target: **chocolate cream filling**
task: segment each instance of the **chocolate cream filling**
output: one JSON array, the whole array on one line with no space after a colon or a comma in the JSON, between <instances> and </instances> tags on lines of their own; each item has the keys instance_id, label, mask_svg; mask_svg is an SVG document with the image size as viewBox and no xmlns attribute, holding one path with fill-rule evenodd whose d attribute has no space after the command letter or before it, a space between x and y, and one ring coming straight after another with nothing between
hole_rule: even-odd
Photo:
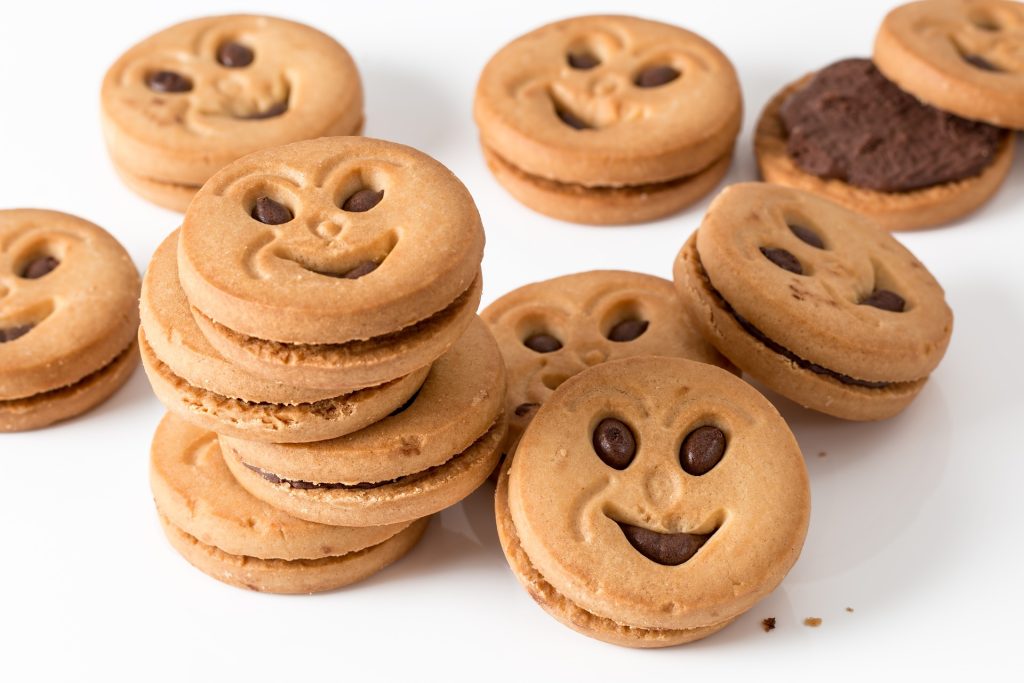
<instances>
[{"instance_id":1,"label":"chocolate cream filling","mask_svg":"<svg viewBox=\"0 0 1024 683\"><path fill-rule=\"evenodd\" d=\"M787 139L787 153L803 171L824 179L837 179L858 187L885 192L905 192L961 180L979 175L993 162L1009 132L984 123L967 120L924 104L884 77L870 60L856 58L839 61L817 72L809 83L786 98L779 113Z\"/></svg>"},{"instance_id":2,"label":"chocolate cream filling","mask_svg":"<svg viewBox=\"0 0 1024 683\"><path fill-rule=\"evenodd\" d=\"M843 384L872 389L883 389L902 383L899 382L863 380L829 369L799 356L785 347L771 339L740 315L736 311L715 287L703 266L699 253L694 247L695 260L699 275L703 281L706 289L726 312L751 336L774 352L784 357L803 369L808 370L816 374L829 377Z\"/></svg>"}]
</instances>

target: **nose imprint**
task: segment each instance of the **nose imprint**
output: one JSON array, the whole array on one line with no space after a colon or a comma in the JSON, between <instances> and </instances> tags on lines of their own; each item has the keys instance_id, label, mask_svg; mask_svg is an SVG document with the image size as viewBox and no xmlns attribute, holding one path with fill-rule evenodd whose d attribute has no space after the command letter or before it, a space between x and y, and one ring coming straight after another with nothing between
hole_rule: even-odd
<instances>
[{"instance_id":1,"label":"nose imprint","mask_svg":"<svg viewBox=\"0 0 1024 683\"><path fill-rule=\"evenodd\" d=\"M580 357L583 363L588 366L597 365L604 362L607 358L607 354L605 352L598 349L592 349L581 352Z\"/></svg>"},{"instance_id":2,"label":"nose imprint","mask_svg":"<svg viewBox=\"0 0 1024 683\"><path fill-rule=\"evenodd\" d=\"M595 82L593 89L594 94L600 96L606 96L614 94L618 90L619 86L618 80L609 76L604 76Z\"/></svg>"},{"instance_id":3,"label":"nose imprint","mask_svg":"<svg viewBox=\"0 0 1024 683\"><path fill-rule=\"evenodd\" d=\"M647 498L654 508L663 510L673 504L680 494L681 484L675 476L663 467L655 467L646 475L645 484L645 490Z\"/></svg>"}]
</instances>

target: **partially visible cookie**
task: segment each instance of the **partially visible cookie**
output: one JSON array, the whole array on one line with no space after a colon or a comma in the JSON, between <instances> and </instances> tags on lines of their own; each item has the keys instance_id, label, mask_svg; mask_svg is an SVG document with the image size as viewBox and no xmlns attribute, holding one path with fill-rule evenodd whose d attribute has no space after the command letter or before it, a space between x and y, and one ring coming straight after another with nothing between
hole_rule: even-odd
<instances>
[{"instance_id":1,"label":"partially visible cookie","mask_svg":"<svg viewBox=\"0 0 1024 683\"><path fill-rule=\"evenodd\" d=\"M37 428L78 414L105 400L129 378L139 359L134 341L138 318L139 275L125 249L103 229L83 219L55 211L21 209L0 211L0 432Z\"/></svg>"},{"instance_id":2,"label":"partially visible cookie","mask_svg":"<svg viewBox=\"0 0 1024 683\"><path fill-rule=\"evenodd\" d=\"M1007 128L1024 129L1024 4L1008 0L928 0L901 5L888 13L876 36L873 58L879 69L902 89L927 103L960 116Z\"/></svg>"},{"instance_id":3,"label":"partially visible cookie","mask_svg":"<svg viewBox=\"0 0 1024 683\"><path fill-rule=\"evenodd\" d=\"M698 231L686 243L677 258L673 274L679 295L706 339L741 369L779 393L807 407L847 420L877 420L897 414L913 400L946 352L954 320L940 285L920 261L872 220L810 193L763 183L743 183L730 186L713 201Z\"/></svg>"},{"instance_id":4,"label":"partially visible cookie","mask_svg":"<svg viewBox=\"0 0 1024 683\"><path fill-rule=\"evenodd\" d=\"M183 212L199 187L224 165L250 152L303 139L331 135L354 135L361 131L363 119L363 93L358 71L348 52L332 38L308 26L278 18L249 15L229 15L194 19L165 29L129 49L108 70L101 89L103 130L114 165L129 187L152 202Z\"/></svg>"},{"instance_id":5,"label":"partially visible cookie","mask_svg":"<svg viewBox=\"0 0 1024 683\"><path fill-rule=\"evenodd\" d=\"M504 451L507 455L513 452L522 432L538 409L561 383L589 367L606 361L641 355L683 357L733 370L731 364L704 339L681 308L671 282L651 275L622 271L592 271L568 275L526 285L506 294L492 303L481 313L499 344L508 369L508 388L505 411L509 418L509 431Z\"/></svg>"},{"instance_id":6,"label":"partially visible cookie","mask_svg":"<svg viewBox=\"0 0 1024 683\"><path fill-rule=\"evenodd\" d=\"M197 326L178 280L176 260L177 236L176 231L164 241L154 254L144 279L140 306L142 325L139 336L143 362L156 396L174 413L201 427L251 440L280 441L314 441L333 438L358 430L382 418L403 404L417 391L427 374L429 366L417 369L406 375L377 386L354 390L341 386L325 390L264 380L225 360L212 346Z\"/></svg>"},{"instance_id":7,"label":"partially visible cookie","mask_svg":"<svg viewBox=\"0 0 1024 683\"><path fill-rule=\"evenodd\" d=\"M537 29L510 42L489 60L478 82L473 109L486 159L497 179L520 201L539 212L561 219L592 224L621 224L647 221L678 211L712 189L727 171L743 108L737 77L729 60L713 45L696 34L668 24L626 16L584 16L562 20Z\"/></svg>"},{"instance_id":8,"label":"partially visible cookie","mask_svg":"<svg viewBox=\"0 0 1024 683\"><path fill-rule=\"evenodd\" d=\"M513 572L542 608L565 625L590 637L629 647L661 647L693 641L719 631L777 587L801 553L811 505L807 474L797 442L776 409L747 383L717 367L678 358L637 357L601 364L566 381L540 410L524 434L514 460L502 470L495 503L499 538Z\"/></svg>"},{"instance_id":9,"label":"partially visible cookie","mask_svg":"<svg viewBox=\"0 0 1024 683\"><path fill-rule=\"evenodd\" d=\"M412 547L421 535L427 520L381 527L349 528L315 524L295 518L252 497L234 479L224 463L215 434L193 426L172 415L165 416L154 437L150 465L151 486L161 521L172 545L197 568L226 583L255 590L283 593L307 593L337 588L362 579L390 564Z\"/></svg>"},{"instance_id":10,"label":"partially visible cookie","mask_svg":"<svg viewBox=\"0 0 1024 683\"><path fill-rule=\"evenodd\" d=\"M964 119L923 104L885 79L868 59L848 59L837 62L784 88L766 105L756 128L755 151L761 175L766 181L813 192L875 219L888 230L907 230L935 226L960 218L985 203L999 188L1011 168L1015 143L1013 135L994 127Z\"/></svg>"},{"instance_id":11,"label":"partially visible cookie","mask_svg":"<svg viewBox=\"0 0 1024 683\"><path fill-rule=\"evenodd\" d=\"M434 364L419 393L400 411L360 431L333 440L304 444L271 444L251 442L225 435L220 438L228 464L240 482L254 495L301 518L323 523L355 526L388 524L426 516L456 503L478 487L494 468L507 427L502 414L505 397L505 368L498 348L483 322L476 320L453 348Z\"/></svg>"}]
</instances>

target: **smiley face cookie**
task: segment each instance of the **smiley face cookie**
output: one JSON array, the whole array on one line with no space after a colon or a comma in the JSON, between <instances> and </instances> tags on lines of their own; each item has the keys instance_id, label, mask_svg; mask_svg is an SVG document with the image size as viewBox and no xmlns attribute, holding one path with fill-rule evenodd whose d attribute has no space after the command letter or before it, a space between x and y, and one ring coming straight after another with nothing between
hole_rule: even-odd
<instances>
[{"instance_id":1,"label":"smiley face cookie","mask_svg":"<svg viewBox=\"0 0 1024 683\"><path fill-rule=\"evenodd\" d=\"M425 382L414 398L392 415L357 432L336 439L308 444L272 444L251 442L223 435L221 441L229 467L243 486L255 496L298 517L321 523L354 526L389 524L419 518L451 506L476 489L495 468L507 424L502 414L505 395L505 368L499 349L484 323L477 318L453 348L433 364Z\"/></svg>"},{"instance_id":2,"label":"smiley face cookie","mask_svg":"<svg viewBox=\"0 0 1024 683\"><path fill-rule=\"evenodd\" d=\"M215 578L238 587L274 593L308 593L330 590L362 580L400 558L419 541L428 520L378 527L352 528L316 524L297 519L252 497L234 479L224 463L216 435L167 414L157 429L151 450L150 482L160 521L172 546L197 568Z\"/></svg>"},{"instance_id":3,"label":"smiley face cookie","mask_svg":"<svg viewBox=\"0 0 1024 683\"><path fill-rule=\"evenodd\" d=\"M647 221L678 211L711 190L726 173L741 120L742 106L738 81L731 63L715 46L694 33L667 24L624 16L583 16L556 22L524 35L500 50L487 64L477 86L474 113L487 163L500 183L528 207L556 218L588 224L621 224Z\"/></svg>"},{"instance_id":4,"label":"smiley face cookie","mask_svg":"<svg viewBox=\"0 0 1024 683\"><path fill-rule=\"evenodd\" d=\"M440 163L409 147L369 138L341 137L306 141L249 155L223 169L206 184L191 203L181 228L178 251L179 276L198 324L213 345L227 360L270 380L313 387L366 387L406 375L431 363L457 340L475 316L481 290L480 267L485 237L476 207L464 185Z\"/></svg>"},{"instance_id":5,"label":"smiley face cookie","mask_svg":"<svg viewBox=\"0 0 1024 683\"><path fill-rule=\"evenodd\" d=\"M195 19L167 28L131 48L106 72L101 91L102 119L108 150L120 175L129 187L152 202L182 212L201 185L224 165L252 151L319 136L359 134L363 121L363 92L357 68L347 51L329 36L302 24L266 16L234 15Z\"/></svg>"},{"instance_id":6,"label":"smiley face cookie","mask_svg":"<svg viewBox=\"0 0 1024 683\"><path fill-rule=\"evenodd\" d=\"M850 420L877 420L895 415L912 402L944 355L954 323L942 289L920 261L870 219L811 194L788 188L760 183L742 183L728 187L712 203L698 231L686 243L675 262L675 287L704 336L738 367L777 392L809 408Z\"/></svg>"},{"instance_id":7,"label":"smiley face cookie","mask_svg":"<svg viewBox=\"0 0 1024 683\"><path fill-rule=\"evenodd\" d=\"M539 408L562 382L591 366L611 360L643 355L683 357L731 369L731 364L706 342L681 309L671 282L645 274L622 271L593 271L564 276L524 286L501 297L481 313L499 343L509 374L506 413L509 417L509 432L503 452L513 453L521 433Z\"/></svg>"},{"instance_id":8,"label":"smiley face cookie","mask_svg":"<svg viewBox=\"0 0 1024 683\"><path fill-rule=\"evenodd\" d=\"M134 342L138 319L139 275L124 248L103 229L83 219L55 211L20 209L0 211L0 431L16 431L40 427L82 413L103 401L128 380L138 361L138 350Z\"/></svg>"},{"instance_id":9,"label":"smiley face cookie","mask_svg":"<svg viewBox=\"0 0 1024 683\"><path fill-rule=\"evenodd\" d=\"M892 10L885 18L876 37L873 59L880 70L903 90L940 109L971 119L1006 128L1024 129L1024 4L1008 0L929 0L902 5Z\"/></svg>"},{"instance_id":10,"label":"smiley face cookie","mask_svg":"<svg viewBox=\"0 0 1024 683\"><path fill-rule=\"evenodd\" d=\"M427 375L428 366L380 385L350 392L323 390L263 380L226 361L200 332L178 280L176 255L178 231L164 241L153 256L143 282L140 304L141 322L139 341L143 363L155 393L168 409L190 422L204 428L246 439L277 442L305 442L334 438L360 429L380 419L405 403L418 389Z\"/></svg>"},{"instance_id":11,"label":"smiley face cookie","mask_svg":"<svg viewBox=\"0 0 1024 683\"><path fill-rule=\"evenodd\" d=\"M751 386L720 368L683 359L638 357L603 364L587 370L564 383L543 406L522 437L516 456L502 471L495 502L499 538L513 572L540 605L562 623L590 637L629 647L660 647L693 641L718 631L776 588L800 554L808 524L810 497L806 471L798 445L776 409Z\"/></svg>"}]
</instances>

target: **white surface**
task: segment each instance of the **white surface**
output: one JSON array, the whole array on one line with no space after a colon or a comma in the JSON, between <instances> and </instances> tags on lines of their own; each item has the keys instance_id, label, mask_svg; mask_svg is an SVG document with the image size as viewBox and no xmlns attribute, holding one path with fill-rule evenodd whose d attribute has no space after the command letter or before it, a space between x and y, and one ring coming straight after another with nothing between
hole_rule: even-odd
<instances>
[{"instance_id":1,"label":"white surface","mask_svg":"<svg viewBox=\"0 0 1024 683\"><path fill-rule=\"evenodd\" d=\"M415 679L612 680L728 678L830 680L977 673L1020 679L1021 591L1024 458L1020 446L1024 277L1024 162L1020 158L997 199L960 226L899 236L943 283L957 320L948 355L920 397L903 415L881 424L849 424L812 414L779 400L806 454L815 499L810 532L800 561L778 591L722 633L694 645L654 652L624 650L584 638L556 623L531 601L508 570L496 540L489 488L443 514L414 553L387 571L346 590L314 597L275 597L232 589L192 569L165 543L154 514L146 479L149 441L162 411L140 370L125 389L92 414L44 431L0 436L0 531L0 679L104 680L239 679ZM708 200L670 220L637 228L597 229L561 224L523 209L495 184L480 157L470 111L476 75L495 49L526 30L562 16L615 9L675 22L709 37L735 62L743 85L748 114L729 181L754 179L750 127L770 93L803 73L842 57L867 54L887 3L735 2L588 3L551 1L484 8L488 3L250 3L244 10L284 13L323 29L347 45L361 68L367 91L368 134L412 144L446 162L473 191L488 230L484 303L521 284L569 272L602 267L633 269L669 277L673 256L700 219ZM181 0L111 8L89 3L11 5L0 25L0 148L4 166L0 207L43 206L79 214L108 228L127 246L140 269L179 218L134 196L118 182L105 156L97 114L99 79L122 50L163 26L200 14L242 10L239 5ZM758 623L775 616L779 628L766 635ZM825 620L817 630L801 625L809 615Z\"/></svg>"}]
</instances>

